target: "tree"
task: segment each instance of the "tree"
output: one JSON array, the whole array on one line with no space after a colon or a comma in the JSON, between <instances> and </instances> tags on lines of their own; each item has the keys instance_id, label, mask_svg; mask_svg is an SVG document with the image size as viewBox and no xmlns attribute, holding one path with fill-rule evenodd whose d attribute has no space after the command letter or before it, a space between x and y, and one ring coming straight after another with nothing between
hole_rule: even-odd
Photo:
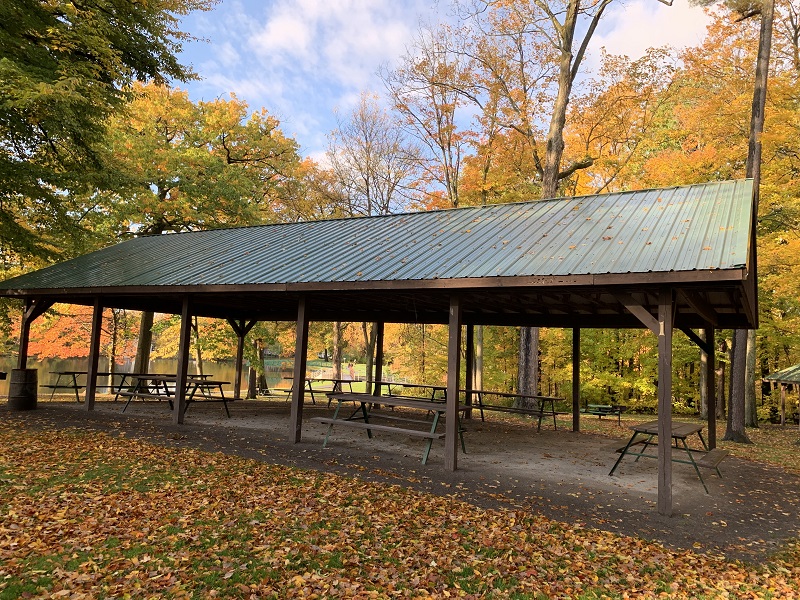
<instances>
[{"instance_id":1,"label":"tree","mask_svg":"<svg viewBox=\"0 0 800 600\"><path fill-rule=\"evenodd\" d=\"M359 103L346 120L339 120L337 129L330 134L328 156L336 185L349 202L348 216L389 214L401 208L414 197L414 184L419 163L419 153L416 147L408 142L403 131L392 120L389 114L379 106L377 96L365 93L360 96ZM366 349L367 371L367 380L371 382L377 331L375 324L362 323L362 330Z\"/></svg>"},{"instance_id":2,"label":"tree","mask_svg":"<svg viewBox=\"0 0 800 600\"><path fill-rule=\"evenodd\" d=\"M123 183L114 191L98 191L90 197L119 227L117 234L158 234L236 225L250 225L276 220L274 208L296 192L296 172L299 162L296 143L282 134L278 121L263 109L248 116L248 105L232 96L229 100L193 103L185 92L154 83L144 84L136 82L132 85L133 101L110 120L108 136L110 160L122 175ZM139 348L134 370L147 371L153 316L144 312L141 323Z\"/></svg>"},{"instance_id":3,"label":"tree","mask_svg":"<svg viewBox=\"0 0 800 600\"><path fill-rule=\"evenodd\" d=\"M603 53L603 60L597 76L584 83L582 91L573 98L569 112L568 153L574 161L588 156L593 163L586 168L577 171L568 179L571 195L582 195L629 189L638 174L638 164L649 150L648 143L652 138L652 131L663 125L675 94L675 80L676 62L667 48L651 49L635 62L624 56L614 56Z\"/></svg>"},{"instance_id":4,"label":"tree","mask_svg":"<svg viewBox=\"0 0 800 600\"><path fill-rule=\"evenodd\" d=\"M134 100L109 123L109 145L115 166L125 177L124 185L118 191L101 193L100 203L122 227L120 233L157 234L227 226L256 224L276 220L274 205L281 205L294 190L299 159L296 142L282 134L278 121L263 109L248 116L248 105L234 97L206 102L192 102L186 92L153 83L134 83Z\"/></svg>"},{"instance_id":5,"label":"tree","mask_svg":"<svg viewBox=\"0 0 800 600\"><path fill-rule=\"evenodd\" d=\"M89 0L85 2L18 0L0 4L0 201L0 245L6 262L20 264L32 258L49 260L62 253L67 238L84 233L70 203L71 195L109 184L113 176L104 163L101 152L106 120L128 100L127 85L135 78L163 81L172 78L186 81L193 73L179 63L175 56L188 36L178 29L178 18L194 10L209 10L214 0L157 0L153 2L122 3L111 0Z\"/></svg>"},{"instance_id":6,"label":"tree","mask_svg":"<svg viewBox=\"0 0 800 600\"><path fill-rule=\"evenodd\" d=\"M442 205L452 207L459 207L459 189L462 161L468 138L458 130L457 115L462 99L454 87L435 85L439 81L461 81L468 76L467 70L460 62L458 56L447 51L452 42L441 37L449 32L449 28L434 32L428 28L421 28L411 50L401 60L400 66L392 71L383 68L381 75L388 90L395 109L402 117L401 123L427 152L421 162L424 179L437 185L432 195L434 201L425 204L436 207L436 193L442 194Z\"/></svg>"},{"instance_id":7,"label":"tree","mask_svg":"<svg viewBox=\"0 0 800 600\"><path fill-rule=\"evenodd\" d=\"M769 60L772 42L772 34L774 7L774 0L768 0L755 4L749 0L730 0L729 7L746 19L757 15L761 15L761 23L751 112L746 170L746 176L754 179L754 214L758 213L762 147L761 137L764 127ZM750 333L746 330L735 330L732 350L733 354L731 369L731 393L727 429L723 439L743 443L752 443L745 432L746 396L750 394L750 403L754 405L755 401L754 379L755 363L755 332ZM755 238L756 230L754 224L752 233Z\"/></svg>"},{"instance_id":8,"label":"tree","mask_svg":"<svg viewBox=\"0 0 800 600\"><path fill-rule=\"evenodd\" d=\"M349 202L348 211L349 216L389 214L403 208L408 201L414 197L414 189L419 161L419 151L406 138L405 134L386 111L380 107L377 96L362 92L358 104L346 119L337 118L338 124L337 129L330 133L327 157L337 185Z\"/></svg>"},{"instance_id":9,"label":"tree","mask_svg":"<svg viewBox=\"0 0 800 600\"><path fill-rule=\"evenodd\" d=\"M605 10L612 0L600 0L585 5L579 0L568 0L563 4L541 0L474 0L463 15L464 29L452 39L461 40L450 50L470 63L473 75L466 83L443 80L439 84L455 89L506 128L515 130L524 140L534 168L533 178L540 186L540 198L555 198L559 192L559 183L576 171L592 164L590 157L574 161L563 170L564 131L570 97L590 41ZM535 395L538 377L538 328L520 329L519 376L519 393Z\"/></svg>"}]
</instances>

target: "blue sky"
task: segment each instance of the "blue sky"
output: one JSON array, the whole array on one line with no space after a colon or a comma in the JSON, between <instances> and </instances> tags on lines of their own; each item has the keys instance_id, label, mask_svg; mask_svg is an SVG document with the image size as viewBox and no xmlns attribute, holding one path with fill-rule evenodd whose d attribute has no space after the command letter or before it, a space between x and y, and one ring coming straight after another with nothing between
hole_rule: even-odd
<instances>
[{"instance_id":1,"label":"blue sky","mask_svg":"<svg viewBox=\"0 0 800 600\"><path fill-rule=\"evenodd\" d=\"M383 85L375 73L382 64L390 65L402 55L421 22L437 22L447 12L448 3L428 0L222 0L211 12L190 14L182 23L183 30L206 40L187 44L181 57L184 63L191 64L202 80L178 86L188 90L194 100L228 97L231 92L248 103L252 112L263 107L281 120L284 133L297 138L304 156L321 157L327 145L326 136L336 125L335 110L347 115L362 91L383 92ZM676 0L671 8L655 0L629 0L612 4L593 39L588 66L594 61L602 47L613 53L639 58L647 47L670 44L677 47L696 44L702 39L707 21L701 9L688 6L688 0Z\"/></svg>"}]
</instances>

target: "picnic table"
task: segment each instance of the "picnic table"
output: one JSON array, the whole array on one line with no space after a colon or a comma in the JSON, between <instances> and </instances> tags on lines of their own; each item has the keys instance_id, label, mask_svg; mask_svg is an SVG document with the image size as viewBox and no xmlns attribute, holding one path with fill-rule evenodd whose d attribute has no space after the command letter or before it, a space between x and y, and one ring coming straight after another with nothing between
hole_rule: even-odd
<instances>
[{"instance_id":1,"label":"picnic table","mask_svg":"<svg viewBox=\"0 0 800 600\"><path fill-rule=\"evenodd\" d=\"M374 381L379 390L384 387L388 396L402 396L404 391L413 389L420 390L429 395L429 399L435 401L445 401L447 386L443 385L426 384L409 382L405 382L387 381Z\"/></svg>"},{"instance_id":2,"label":"picnic table","mask_svg":"<svg viewBox=\"0 0 800 600\"><path fill-rule=\"evenodd\" d=\"M50 401L57 390L61 389L74 391L77 403L81 402L79 391L86 388L85 379L88 375L88 371L51 371L51 375L56 375L56 380L52 383L44 384L40 387L51 389ZM98 385L97 388L108 388L115 391L115 396L114 400L116 401L119 393L129 379L136 374L125 372L98 372L97 377L120 377L119 383L115 385L113 382L107 385Z\"/></svg>"},{"instance_id":3,"label":"picnic table","mask_svg":"<svg viewBox=\"0 0 800 600\"><path fill-rule=\"evenodd\" d=\"M709 492L699 468L713 468L719 477L721 477L718 465L728 454L726 450L715 449L709 450L702 434L703 425L698 423L672 422L670 446L684 451L687 458L681 458L671 457L672 462L692 465L706 492ZM625 446L617 450L621 454L608 474L611 476L625 456L636 456L636 462L642 457L653 458L658 458L658 455L646 453L649 446L658 446L658 441L653 441L658 435L659 424L658 419L629 427L633 433ZM703 449L691 448L687 442L687 438L695 435L699 438ZM639 445L643 446L638 452L635 447ZM694 455L698 455L697 461Z\"/></svg>"},{"instance_id":4,"label":"picnic table","mask_svg":"<svg viewBox=\"0 0 800 600\"><path fill-rule=\"evenodd\" d=\"M343 387L346 383L350 392L352 392L352 384L355 380L348 378L307 377L304 381L305 390L311 395L312 403L316 405L315 394L327 394L329 395L334 393L343 392ZM278 391L282 393L286 393L288 398L291 395L293 385L288 388L273 388L274 391ZM321 383L332 384L332 386L322 389L313 387L317 383ZM283 378L293 382L293 377L289 376ZM328 404L330 407L330 399Z\"/></svg>"},{"instance_id":5,"label":"picnic table","mask_svg":"<svg viewBox=\"0 0 800 600\"><path fill-rule=\"evenodd\" d=\"M511 392L503 392L484 390L461 390L467 395L471 394L478 402L471 405L480 411L481 420L485 421L484 411L487 410L512 413L538 417L537 432L541 429L542 419L552 416L555 430L557 427L557 413L555 409L555 403L564 399L557 397L519 394ZM523 406L507 406L484 403L485 396L503 398L511 398L520 400ZM533 405L529 405L532 400Z\"/></svg>"},{"instance_id":6,"label":"picnic table","mask_svg":"<svg viewBox=\"0 0 800 600\"><path fill-rule=\"evenodd\" d=\"M374 431L380 431L403 434L423 438L425 442L422 458L422 464L426 464L434 438L441 439L446 435L436 431L440 420L446 413L446 403L433 401L427 398L399 396L376 396L366 393L350 393L342 392L329 395L337 404L332 417L313 417L311 421L329 425L323 443L323 448L327 446L329 437L335 425L365 429L370 440ZM423 411L432 416L431 420L410 418L392 414L388 415L372 410L373 403L384 406L413 409ZM375 423L375 418L397 423L422 424L427 428L407 428L394 425ZM341 411L348 402L355 403L355 409L347 416ZM466 452L462 429L459 422L458 430L463 452ZM464 405L459 405L457 409L461 414L469 408Z\"/></svg>"},{"instance_id":7,"label":"picnic table","mask_svg":"<svg viewBox=\"0 0 800 600\"><path fill-rule=\"evenodd\" d=\"M166 400L172 410L176 392L175 388L179 377L174 374L155 374L143 373L141 374L131 374L130 378L135 379L135 384L128 389L118 391L118 396L127 397L126 403L122 410L124 412L133 399L138 399L144 400L153 399L161 401ZM229 381L212 380L208 374L199 374L195 375L187 375L186 392L185 390L186 405L184 409L184 415L192 402L200 401L219 402L223 404L226 414L230 419L230 413L227 404L229 400L224 394L223 385L229 385Z\"/></svg>"}]
</instances>

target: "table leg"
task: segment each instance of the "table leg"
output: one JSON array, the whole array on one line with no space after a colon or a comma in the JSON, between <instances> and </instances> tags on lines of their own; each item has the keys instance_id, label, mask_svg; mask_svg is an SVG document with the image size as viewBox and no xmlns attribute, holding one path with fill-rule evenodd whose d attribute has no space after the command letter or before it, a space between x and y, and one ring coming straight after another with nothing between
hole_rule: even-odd
<instances>
[{"instance_id":1,"label":"table leg","mask_svg":"<svg viewBox=\"0 0 800 600\"><path fill-rule=\"evenodd\" d=\"M334 422L338 417L338 415L343 402L343 401L340 397L337 402L337 406L334 412L332 419ZM333 422L329 423L329 424L323 444L323 448L325 448L331 432L333 428Z\"/></svg>"},{"instance_id":2,"label":"table leg","mask_svg":"<svg viewBox=\"0 0 800 600\"><path fill-rule=\"evenodd\" d=\"M424 466L427 462L428 457L431 449L433 438L427 438L424 449L422 459L422 463ZM438 411L434 411L434 415L432 423L430 432L431 434L435 433L438 423L439 417L441 413Z\"/></svg>"},{"instance_id":3,"label":"table leg","mask_svg":"<svg viewBox=\"0 0 800 600\"><path fill-rule=\"evenodd\" d=\"M629 449L633 443L635 439L639 432L634 432L621 453L614 465L609 473L609 476L613 475L614 472Z\"/></svg>"},{"instance_id":4,"label":"table leg","mask_svg":"<svg viewBox=\"0 0 800 600\"><path fill-rule=\"evenodd\" d=\"M49 401L52 401L54 394L56 390L60 384L60 380L62 376L61 374L57 374L57 379L52 389L51 394Z\"/></svg>"},{"instance_id":5,"label":"table leg","mask_svg":"<svg viewBox=\"0 0 800 600\"><path fill-rule=\"evenodd\" d=\"M227 403L227 399L224 395L224 391L221 383L217 386L219 387L220 397L224 407L228 418L230 418L230 414Z\"/></svg>"},{"instance_id":6,"label":"table leg","mask_svg":"<svg viewBox=\"0 0 800 600\"><path fill-rule=\"evenodd\" d=\"M74 372L71 376L72 378L72 383L76 398L76 403L81 403L81 401L79 395L78 387L77 376Z\"/></svg>"},{"instance_id":7,"label":"table leg","mask_svg":"<svg viewBox=\"0 0 800 600\"><path fill-rule=\"evenodd\" d=\"M685 438L681 438L680 442L681 441L690 461L696 472L707 494L709 493L708 489L705 483L698 467L695 461L689 448ZM678 444L678 438L675 439L676 445Z\"/></svg>"},{"instance_id":8,"label":"table leg","mask_svg":"<svg viewBox=\"0 0 800 600\"><path fill-rule=\"evenodd\" d=\"M642 442L643 446L641 452L637 456L635 462L639 462L638 461L646 451L649 445L657 445L650 442L656 436L652 434L648 434L648 437ZM671 441L670 446L671 448Z\"/></svg>"},{"instance_id":9,"label":"table leg","mask_svg":"<svg viewBox=\"0 0 800 600\"><path fill-rule=\"evenodd\" d=\"M121 376L120 382L117 388L115 393L114 402L118 400L120 392L121 392L124 386L127 376L128 375L123 373ZM113 380L112 383L113 385Z\"/></svg>"},{"instance_id":10,"label":"table leg","mask_svg":"<svg viewBox=\"0 0 800 600\"><path fill-rule=\"evenodd\" d=\"M141 386L144 380L140 378L137 378L137 382L131 391L131 395L128 398L121 412L124 413L128 406L131 402L137 393L137 392L141 392Z\"/></svg>"},{"instance_id":11,"label":"table leg","mask_svg":"<svg viewBox=\"0 0 800 600\"><path fill-rule=\"evenodd\" d=\"M316 405L315 399L314 392L311 381L307 380L306 381L306 385L311 396L312 402L312 404Z\"/></svg>"}]
</instances>

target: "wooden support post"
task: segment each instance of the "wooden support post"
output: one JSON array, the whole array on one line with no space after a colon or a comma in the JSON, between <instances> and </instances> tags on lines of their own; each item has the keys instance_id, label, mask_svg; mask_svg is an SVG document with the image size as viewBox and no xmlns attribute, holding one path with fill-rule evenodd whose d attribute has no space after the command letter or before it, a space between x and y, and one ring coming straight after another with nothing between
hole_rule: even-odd
<instances>
[{"instance_id":1,"label":"wooden support post","mask_svg":"<svg viewBox=\"0 0 800 600\"><path fill-rule=\"evenodd\" d=\"M459 400L460 354L462 317L462 306L460 296L451 296L450 302L448 345L448 358L445 436L445 445L444 466L447 471L455 471L457 467L457 457L459 434L458 404Z\"/></svg>"},{"instance_id":2,"label":"wooden support post","mask_svg":"<svg viewBox=\"0 0 800 600\"><path fill-rule=\"evenodd\" d=\"M245 337L257 322L254 320L249 322L227 319L237 336L237 352L235 361L234 398L241 399L241 383L243 367L243 360Z\"/></svg>"},{"instance_id":3,"label":"wooden support post","mask_svg":"<svg viewBox=\"0 0 800 600\"><path fill-rule=\"evenodd\" d=\"M781 427L785 426L786 422L786 385L784 382L780 382L780 407Z\"/></svg>"},{"instance_id":4,"label":"wooden support post","mask_svg":"<svg viewBox=\"0 0 800 600\"><path fill-rule=\"evenodd\" d=\"M580 335L580 328L573 328L572 333L572 414L573 412L572 420L573 424L572 428L573 432L580 432L580 354L581 350Z\"/></svg>"},{"instance_id":5,"label":"wooden support post","mask_svg":"<svg viewBox=\"0 0 800 600\"><path fill-rule=\"evenodd\" d=\"M716 448L717 441L716 408L716 374L715 351L715 328L709 325L706 329L706 343L709 350L706 354L706 387L707 409L708 445L710 450Z\"/></svg>"},{"instance_id":6,"label":"wooden support post","mask_svg":"<svg viewBox=\"0 0 800 600\"><path fill-rule=\"evenodd\" d=\"M237 335L237 351L235 363L234 397L237 400L241 398L241 382L243 366L244 345L245 341L245 335Z\"/></svg>"},{"instance_id":7,"label":"wooden support post","mask_svg":"<svg viewBox=\"0 0 800 600\"><path fill-rule=\"evenodd\" d=\"M382 370L384 359L384 331L385 329L383 321L375 323L376 331L375 358L375 377L374 382L381 381L383 377ZM376 396L380 395L380 385L373 383L373 389L372 393Z\"/></svg>"},{"instance_id":8,"label":"wooden support post","mask_svg":"<svg viewBox=\"0 0 800 600\"><path fill-rule=\"evenodd\" d=\"M298 313L296 327L296 338L294 364L290 419L290 426L289 439L294 443L300 443L302 434L302 420L305 389L305 382L307 362L308 340L308 331L309 327L306 297L301 297L298 303Z\"/></svg>"},{"instance_id":9,"label":"wooden support post","mask_svg":"<svg viewBox=\"0 0 800 600\"><path fill-rule=\"evenodd\" d=\"M183 297L183 302L181 316L181 327L179 337L178 364L175 388L175 396L173 408L173 422L176 424L183 424L186 404L186 393L188 378L188 371L189 355L191 343L192 321L192 316L190 310L190 300L188 295Z\"/></svg>"},{"instance_id":10,"label":"wooden support post","mask_svg":"<svg viewBox=\"0 0 800 600\"><path fill-rule=\"evenodd\" d=\"M657 507L659 515L672 516L673 509L672 486L672 451L671 447L672 435L672 348L674 297L673 291L669 289L660 293L658 320L658 353L659 357L658 368L658 492Z\"/></svg>"},{"instance_id":11,"label":"wooden support post","mask_svg":"<svg viewBox=\"0 0 800 600\"><path fill-rule=\"evenodd\" d=\"M466 342L465 365L465 404L471 406L473 401L473 393L475 378L475 346L474 325L470 324L466 326ZM465 418L471 418L471 409L465 413Z\"/></svg>"},{"instance_id":12,"label":"wooden support post","mask_svg":"<svg viewBox=\"0 0 800 600\"><path fill-rule=\"evenodd\" d=\"M94 304L90 344L90 349L85 394L85 408L88 412L94 410L97 385L97 377L99 361L101 334L102 330L103 306L100 297L96 297Z\"/></svg>"},{"instance_id":13,"label":"wooden support post","mask_svg":"<svg viewBox=\"0 0 800 600\"><path fill-rule=\"evenodd\" d=\"M22 316L18 357L17 368L19 369L23 369L27 368L27 358L29 342L30 328L30 321L28 316L33 306L33 300L26 300Z\"/></svg>"}]
</instances>

